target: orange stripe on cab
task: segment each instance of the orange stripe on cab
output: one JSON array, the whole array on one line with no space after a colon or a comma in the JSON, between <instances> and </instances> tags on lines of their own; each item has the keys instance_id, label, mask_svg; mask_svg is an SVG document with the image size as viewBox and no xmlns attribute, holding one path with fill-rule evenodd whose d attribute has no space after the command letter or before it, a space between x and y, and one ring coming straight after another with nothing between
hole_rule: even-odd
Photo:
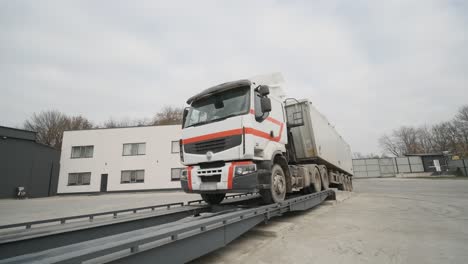
<instances>
[{"instance_id":1,"label":"orange stripe on cab","mask_svg":"<svg viewBox=\"0 0 468 264\"><path fill-rule=\"evenodd\" d=\"M188 166L187 168L187 172L188 188L190 190L192 190L192 176L191 178L192 174L191 176L192 172L192 168L193 168L192 166Z\"/></svg>"}]
</instances>

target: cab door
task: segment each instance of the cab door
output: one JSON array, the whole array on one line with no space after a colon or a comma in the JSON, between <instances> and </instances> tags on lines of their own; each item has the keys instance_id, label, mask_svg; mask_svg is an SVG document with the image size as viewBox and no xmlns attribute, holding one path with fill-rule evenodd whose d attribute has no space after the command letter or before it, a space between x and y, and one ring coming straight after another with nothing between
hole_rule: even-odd
<instances>
[{"instance_id":1,"label":"cab door","mask_svg":"<svg viewBox=\"0 0 468 264\"><path fill-rule=\"evenodd\" d=\"M255 126L252 131L247 131L252 134L253 134L255 143L254 148L254 156L258 158L269 158L270 153L276 149L278 144L286 145L285 127L282 103L277 99L272 96L267 97L271 99L271 111L266 113L262 111L261 103L262 97L256 90L254 93L254 106L253 113L255 117Z\"/></svg>"}]
</instances>

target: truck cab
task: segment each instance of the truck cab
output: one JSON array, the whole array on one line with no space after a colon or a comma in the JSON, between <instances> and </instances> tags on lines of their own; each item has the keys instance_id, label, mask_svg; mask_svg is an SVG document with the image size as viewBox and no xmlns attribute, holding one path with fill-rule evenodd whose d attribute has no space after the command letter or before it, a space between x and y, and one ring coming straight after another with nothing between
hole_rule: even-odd
<instances>
[{"instance_id":1,"label":"truck cab","mask_svg":"<svg viewBox=\"0 0 468 264\"><path fill-rule=\"evenodd\" d=\"M282 93L279 87L271 88L251 80L246 79L221 84L205 90L186 100L190 106L184 110L182 137L180 141L181 151L181 162L188 167L181 177L181 185L185 192L200 193L205 201L211 203L219 203L228 192L255 192L268 193L271 188L271 176L272 162L276 155L285 157L287 140L285 118L281 97ZM276 200L284 199L286 191L286 181L284 171L276 179ZM283 165L287 170L287 162L283 159Z\"/></svg>"}]
</instances>

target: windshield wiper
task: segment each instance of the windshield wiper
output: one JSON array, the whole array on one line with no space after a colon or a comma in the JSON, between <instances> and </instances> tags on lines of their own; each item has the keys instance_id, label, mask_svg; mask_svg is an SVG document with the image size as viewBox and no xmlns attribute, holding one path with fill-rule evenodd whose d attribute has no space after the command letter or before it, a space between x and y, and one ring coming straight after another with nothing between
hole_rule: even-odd
<instances>
[{"instance_id":1,"label":"windshield wiper","mask_svg":"<svg viewBox=\"0 0 468 264\"><path fill-rule=\"evenodd\" d=\"M209 120L211 121L204 121L193 124L186 127L186 128L191 127L197 126L209 123L213 120Z\"/></svg>"},{"instance_id":2,"label":"windshield wiper","mask_svg":"<svg viewBox=\"0 0 468 264\"><path fill-rule=\"evenodd\" d=\"M211 122L215 121L219 121L224 120L231 117L240 115L240 113L234 113L232 114L226 115L226 116L211 120Z\"/></svg>"},{"instance_id":3,"label":"windshield wiper","mask_svg":"<svg viewBox=\"0 0 468 264\"><path fill-rule=\"evenodd\" d=\"M186 128L190 127L194 126L192 127L203 125L209 123L220 121L224 120L228 118L240 115L242 113L231 113L233 114L226 115L226 116L215 119L204 121L197 123L191 125L186 127Z\"/></svg>"}]
</instances>

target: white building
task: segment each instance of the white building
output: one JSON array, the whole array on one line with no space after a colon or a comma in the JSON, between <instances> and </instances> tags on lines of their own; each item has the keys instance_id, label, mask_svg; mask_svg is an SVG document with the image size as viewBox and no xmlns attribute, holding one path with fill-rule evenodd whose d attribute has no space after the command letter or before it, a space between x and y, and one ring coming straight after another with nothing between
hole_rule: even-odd
<instances>
[{"instance_id":1,"label":"white building","mask_svg":"<svg viewBox=\"0 0 468 264\"><path fill-rule=\"evenodd\" d=\"M179 151L179 140L181 136L181 125L172 125L170 126L156 126L84 130L74 131L66 131L63 137L58 188L58 193L75 193L135 190L170 189L180 188L179 176L183 167L180 162Z\"/></svg>"}]
</instances>

